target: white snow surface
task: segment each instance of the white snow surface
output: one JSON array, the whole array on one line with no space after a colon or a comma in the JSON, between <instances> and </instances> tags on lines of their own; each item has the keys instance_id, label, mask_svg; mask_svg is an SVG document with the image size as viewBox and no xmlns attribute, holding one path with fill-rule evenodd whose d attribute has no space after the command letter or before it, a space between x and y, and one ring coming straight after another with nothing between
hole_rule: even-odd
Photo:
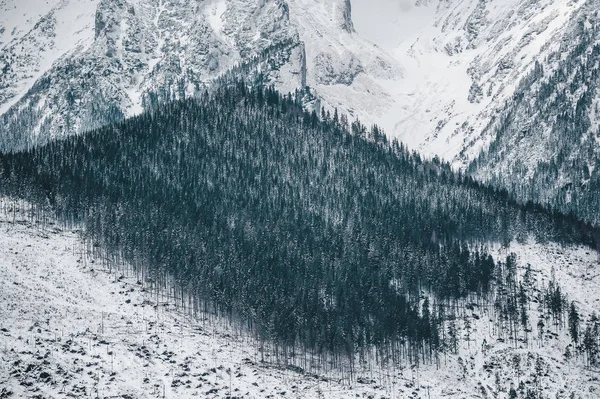
<instances>
[{"instance_id":1,"label":"white snow surface","mask_svg":"<svg viewBox=\"0 0 600 399\"><path fill-rule=\"evenodd\" d=\"M45 72L49 70L59 58L80 48L89 47L94 40L94 20L96 8L99 0L0 0L0 69L7 64L12 67L8 72L0 71L0 115L5 112L22 97Z\"/></svg>"},{"instance_id":2,"label":"white snow surface","mask_svg":"<svg viewBox=\"0 0 600 399\"><path fill-rule=\"evenodd\" d=\"M536 60L543 63L545 55L560 44L560 37L574 14L586 2L566 0L506 0L500 1L454 0L443 1L429 0L353 0L353 16L357 32L387 50L405 69L404 78L380 82L390 101L386 110L366 111L368 120L374 118L392 135L429 156L438 155L461 166L474 157L494 137L480 137L482 131L510 97L521 77L531 70Z\"/></svg>"},{"instance_id":3,"label":"white snow surface","mask_svg":"<svg viewBox=\"0 0 600 399\"><path fill-rule=\"evenodd\" d=\"M206 15L211 27L216 34L222 36L222 32L224 27L224 23L223 18L225 13L227 9L227 4L225 0L220 0L216 1L208 1L204 8L205 15Z\"/></svg>"},{"instance_id":4,"label":"white snow surface","mask_svg":"<svg viewBox=\"0 0 600 399\"><path fill-rule=\"evenodd\" d=\"M359 117L366 125L377 123L388 133L428 156L438 155L462 167L493 139L493 133L482 133L512 94L519 80L560 43L561 36L585 1L559 0L514 0L492 1L466 0L209 0L193 3L182 0L26 0L0 0L0 71L7 65L11 66L8 73L0 73L0 115L14 105L14 115L33 104L49 122L51 136L62 136L64 121L69 119L75 130L95 127L88 120L95 101L102 98L129 116L142 113L144 96L150 92L167 93L175 97L181 97L180 82L187 96L239 62L248 59L274 43L292 42L298 45L290 59L270 75L277 87L284 93L309 84L325 107L348 114L351 120ZM26 93L43 74L53 83L36 98ZM67 92L77 100L73 104L61 94ZM69 66L75 66L72 77L64 75Z\"/></svg>"},{"instance_id":5,"label":"white snow surface","mask_svg":"<svg viewBox=\"0 0 600 399\"><path fill-rule=\"evenodd\" d=\"M596 371L586 369L582 357L565 362L562 354L569 343L568 332L549 323L541 341L537 337L537 313L532 303L532 333L516 345L499 341L488 309L478 307L464 312L473 325L470 335L461 329L459 355L442 355L439 368L434 365L402 365L359 370L352 380L339 373L302 372L261 361L259 346L225 321L206 317L192 318L176 307L171 298L147 292L130 271L105 268L101 259L91 256L78 231L66 230L53 223L43 225L33 222L27 207L2 200L0 218L0 394L12 393L15 398L41 396L47 398L86 397L159 398L224 397L271 398L279 397L302 398L443 398L507 398L509 387L523 381L532 386L536 364L544 369L538 388L547 397L569 398L572 392L579 398L598 398L600 388ZM600 281L595 252L581 247L565 248L552 244L514 244L508 249L497 248L494 252L499 259L511 251L517 252L521 274L527 262L532 265L535 289L547 285L554 268L555 279L569 298L577 303L584 319L599 309ZM520 357L520 373L513 368L515 355ZM485 339L489 346L485 354L482 346Z\"/></svg>"}]
</instances>

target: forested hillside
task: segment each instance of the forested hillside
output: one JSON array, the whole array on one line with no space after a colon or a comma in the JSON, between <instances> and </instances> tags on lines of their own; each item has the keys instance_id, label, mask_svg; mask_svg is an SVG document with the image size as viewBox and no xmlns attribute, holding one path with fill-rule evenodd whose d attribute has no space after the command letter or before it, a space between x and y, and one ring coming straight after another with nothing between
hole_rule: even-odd
<instances>
[{"instance_id":1,"label":"forested hillside","mask_svg":"<svg viewBox=\"0 0 600 399\"><path fill-rule=\"evenodd\" d=\"M596 246L599 234L592 226L532 204L520 205L503 192L477 184L469 178L454 174L445 163L424 161L395 141L389 143L378 127L368 129L337 114L306 112L301 105L306 91L283 96L271 88L249 87L243 82L232 82L198 99L171 103L154 111L96 131L58 141L28 151L1 154L1 193L33 202L38 210L50 208L68 225L83 223L89 242L104 249L115 267L125 260L158 291L173 282L181 305L194 312L212 309L244 324L249 331L289 353L308 350L316 355L348 360L373 349L393 358L435 359L438 353L453 347L444 322L453 319L453 303L468 296L484 303L493 301L513 340L519 331L527 331L527 321L519 323L519 291L513 258L496 263L485 248L490 244L530 239ZM556 316L567 311L564 301L553 285L542 301Z\"/></svg>"}]
</instances>

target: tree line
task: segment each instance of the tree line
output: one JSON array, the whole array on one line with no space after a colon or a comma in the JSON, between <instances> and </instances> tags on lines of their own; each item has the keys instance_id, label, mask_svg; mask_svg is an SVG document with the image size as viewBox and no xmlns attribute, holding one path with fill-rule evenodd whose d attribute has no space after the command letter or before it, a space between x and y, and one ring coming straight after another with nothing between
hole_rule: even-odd
<instances>
[{"instance_id":1,"label":"tree line","mask_svg":"<svg viewBox=\"0 0 600 399\"><path fill-rule=\"evenodd\" d=\"M499 267L486 248L490 243L529 239L595 246L599 234L591 225L534 204L516 202L507 192L476 183L438 160L426 161L396 141L389 141L377 125L370 128L332 112L305 111L306 89L284 95L271 88L233 79L198 98L172 102L125 121L78 136L69 137L27 150L0 154L0 193L26 199L41 208L51 208L66 225L83 224L88 241L107 250L114 262L128 261L144 282L158 291L174 280L178 301L192 312L213 311L241 322L260 339L275 344L287 353L309 352L318 356L351 360L374 349L386 357L431 360L447 345L446 312L440 312L439 304L449 305L471 295L490 301L490 286L506 266ZM512 308L505 310L517 329L518 314Z\"/></svg>"}]
</instances>

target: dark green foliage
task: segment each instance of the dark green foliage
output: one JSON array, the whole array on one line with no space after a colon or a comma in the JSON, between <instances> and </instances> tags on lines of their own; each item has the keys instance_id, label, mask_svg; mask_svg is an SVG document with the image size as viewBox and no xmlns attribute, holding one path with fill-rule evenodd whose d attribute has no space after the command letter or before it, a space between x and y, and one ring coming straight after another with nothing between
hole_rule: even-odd
<instances>
[{"instance_id":1,"label":"dark green foliage","mask_svg":"<svg viewBox=\"0 0 600 399\"><path fill-rule=\"evenodd\" d=\"M587 358L588 365L592 367L598 367L600 364L600 321L595 313L590 317L590 319L587 324L583 337L582 348Z\"/></svg>"},{"instance_id":2,"label":"dark green foliage","mask_svg":"<svg viewBox=\"0 0 600 399\"><path fill-rule=\"evenodd\" d=\"M568 319L569 330L572 341L577 345L579 342L579 329L580 317L577 309L574 302L572 302L569 310Z\"/></svg>"},{"instance_id":3,"label":"dark green foliage","mask_svg":"<svg viewBox=\"0 0 600 399\"><path fill-rule=\"evenodd\" d=\"M389 144L377 127L369 131L357 121L350 127L356 134L347 133L335 116L321 122L315 113L304 112L301 102L306 92L283 96L271 89L252 88L240 82L229 84L200 99L171 103L153 112L81 136L64 139L24 152L1 155L2 193L22 197L41 205L49 204L66 223L83 222L87 236L117 257L122 256L156 287L164 287L168 276L175 281L179 299L194 310L212 309L248 322L249 329L285 347L301 346L318 352L350 355L371 347L401 349L407 354L431 353L440 347L441 320L428 300L421 303L421 290L426 290L440 301L450 301L475 292L485 297L497 267L482 245L514 239L517 234L535 235L542 240L594 244L591 227L534 205L520 206L504 192L489 189L453 172L446 164L424 162L395 142ZM511 293L505 310L517 326L518 314L515 259L509 257L502 273Z\"/></svg>"}]
</instances>

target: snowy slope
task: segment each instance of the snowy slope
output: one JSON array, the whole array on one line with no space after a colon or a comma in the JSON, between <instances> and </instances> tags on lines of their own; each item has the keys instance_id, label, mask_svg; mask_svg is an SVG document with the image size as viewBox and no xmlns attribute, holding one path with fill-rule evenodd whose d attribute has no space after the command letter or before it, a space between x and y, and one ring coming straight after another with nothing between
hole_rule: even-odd
<instances>
[{"instance_id":1,"label":"snowy slope","mask_svg":"<svg viewBox=\"0 0 600 399\"><path fill-rule=\"evenodd\" d=\"M57 225L36 223L25 205L13 206L12 202L3 200L0 215L0 348L0 394L4 398L32 397L36 395L53 398L90 396L132 398L243 397L339 398L358 397L387 398L463 398L508 397L508 389L523 380L547 397L596 398L600 392L597 373L584 367L584 358L564 361L563 354L569 342L568 333L549 323L541 341L536 328L538 313L532 303L531 322L533 332L516 346L502 341L497 325L491 322L493 308L465 307L466 318L457 320L459 331L459 353L440 356L439 366L408 364L359 369L351 380L347 374L278 366L270 362L269 351L262 351L256 342L239 334L239 328L207 314L193 318L181 312L170 298L147 291L146 282L137 280L132 271L106 269L100 256L92 256L75 231L64 231ZM595 253L583 248L568 248L530 243L495 250L499 259L511 251L517 252L521 275L527 263L531 263L533 292L548 284L554 267L555 279L580 308L584 319L599 308L600 286ZM464 327L465 320L472 324L470 331ZM513 367L518 356L519 372Z\"/></svg>"},{"instance_id":2,"label":"snowy slope","mask_svg":"<svg viewBox=\"0 0 600 399\"><path fill-rule=\"evenodd\" d=\"M566 34L557 41L558 47L530 74L523 79L514 95L498 115L495 121L486 127L483 134L496 138L471 166L470 170L476 178L507 188L523 201L531 200L551 204L565 213L572 212L579 217L598 223L600 200L598 193L600 179L599 168L600 164L599 129L600 79L597 74L600 69L600 39L598 17L600 2L596 0L588 0L569 24Z\"/></svg>"},{"instance_id":3,"label":"snowy slope","mask_svg":"<svg viewBox=\"0 0 600 399\"><path fill-rule=\"evenodd\" d=\"M3 63L10 71L0 88L0 98L5 98L0 123L1 148L19 148L65 135L84 131L140 113L144 109L170 100L193 95L209 86L214 79L240 63L248 62L268 50L284 61L264 64L260 69L281 91L286 92L310 85L329 108L336 106L356 116L365 114L365 110L385 108L388 102L382 89L377 87L376 79L398 79L401 75L401 68L397 61L353 32L350 1L298 0L212 0L208 1L160 0L72 0L60 3L55 7L80 22L73 25L73 32L81 32L81 40L66 41L55 39L54 17L58 12L52 10L40 17L40 21L50 21L48 29L37 28L0 49L0 59L20 60ZM31 61L20 51L22 42L28 43L27 55L40 54L40 60ZM16 10L27 9L27 4L19 3ZM88 15L95 15L92 27ZM65 51L63 43L69 43L70 49ZM80 15L82 6L88 14ZM52 49L44 59L46 48Z\"/></svg>"},{"instance_id":4,"label":"snowy slope","mask_svg":"<svg viewBox=\"0 0 600 399\"><path fill-rule=\"evenodd\" d=\"M379 84L380 80L402 80L403 72L402 65L382 49L375 46L355 32L353 21L350 19L351 11L350 1L338 0L334 1L318 0L288 0L292 25L298 30L300 39L305 45L307 64L307 84L316 90L316 95L322 99L322 104L329 108L335 107L348 114L350 121L359 117L366 122L377 123L376 115L390 106L389 92Z\"/></svg>"},{"instance_id":5,"label":"snowy slope","mask_svg":"<svg viewBox=\"0 0 600 399\"><path fill-rule=\"evenodd\" d=\"M0 114L4 113L32 87L35 81L41 77L59 58L80 46L89 46L93 40L95 8L99 0L1 0L0 5L0 82Z\"/></svg>"},{"instance_id":6,"label":"snowy slope","mask_svg":"<svg viewBox=\"0 0 600 399\"><path fill-rule=\"evenodd\" d=\"M357 32L389 51L405 68L404 79L380 82L389 92L390 104L387 110L374 113L388 132L400 138L411 146L431 155L437 154L462 165L467 158L472 158L492 137L479 137L483 129L513 93L518 82L532 68L536 60L543 62L545 55L559 44L556 39L563 33L574 13L583 5L584 1L556 0L513 0L495 1L461 0L440 1L430 0L353 0L354 19Z\"/></svg>"},{"instance_id":7,"label":"snowy slope","mask_svg":"<svg viewBox=\"0 0 600 399\"><path fill-rule=\"evenodd\" d=\"M168 0L76 0L30 1L3 0L0 24L4 28L0 50L0 66L10 72L0 74L0 105L2 141L22 145L89 129L139 113L151 104L194 94L237 63L248 61L268 49L286 53L285 60L261 69L284 93L309 84L323 105L367 122L382 125L388 133L429 155L439 155L463 166L491 141L491 135L481 133L513 93L519 80L557 46L557 42L584 1L558 0L517 0L495 1L463 0L265 0Z\"/></svg>"},{"instance_id":8,"label":"snowy slope","mask_svg":"<svg viewBox=\"0 0 600 399\"><path fill-rule=\"evenodd\" d=\"M217 320L192 319L178 311L168 298L144 292L144 288L135 278L103 268L100 259L87 256L77 233L50 226L44 228L29 222L27 215L19 212L14 220L11 215L2 217L0 224L0 312L0 394L2 398L17 398L41 395L46 398L79 397L110 397L135 398L242 397L259 398L284 396L293 398L348 397L350 387L322 376L311 375L261 362L257 346L238 337L234 328ZM363 384L354 388L352 394L383 394L383 389Z\"/></svg>"}]
</instances>

